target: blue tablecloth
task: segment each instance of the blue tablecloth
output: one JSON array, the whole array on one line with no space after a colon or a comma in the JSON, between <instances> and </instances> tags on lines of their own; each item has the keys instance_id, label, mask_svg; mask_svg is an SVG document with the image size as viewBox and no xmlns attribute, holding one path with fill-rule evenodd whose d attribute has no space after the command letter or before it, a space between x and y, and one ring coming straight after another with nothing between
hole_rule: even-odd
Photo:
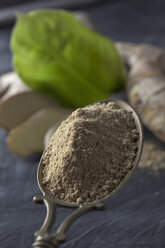
<instances>
[{"instance_id":1,"label":"blue tablecloth","mask_svg":"<svg viewBox=\"0 0 165 248\"><path fill-rule=\"evenodd\" d=\"M113 198L106 202L107 211L95 211L91 212L77 220L68 232L68 241L60 247L85 248L165 248L165 213L164 209L165 201L165 171L163 170L157 176L148 169L137 169L135 173L127 185ZM40 193L36 181L37 166L39 159L38 157L32 157L27 159L23 159L15 156L10 153L6 145L7 134L4 130L0 129L0 248L29 248L34 240L33 234L41 225L45 216L45 208L42 206L34 205L32 201L33 196ZM89 13L93 19L99 31L115 40L121 40L139 42L145 42L165 46L165 21L164 12L165 6L164 2L159 0L147 1L114 1L83 9ZM6 72L11 70L11 54L9 50L9 42L11 27L5 27L0 29L0 73ZM55 227L73 210L67 209L59 208L57 214L57 223ZM159 195L154 194L159 191Z\"/></svg>"}]
</instances>

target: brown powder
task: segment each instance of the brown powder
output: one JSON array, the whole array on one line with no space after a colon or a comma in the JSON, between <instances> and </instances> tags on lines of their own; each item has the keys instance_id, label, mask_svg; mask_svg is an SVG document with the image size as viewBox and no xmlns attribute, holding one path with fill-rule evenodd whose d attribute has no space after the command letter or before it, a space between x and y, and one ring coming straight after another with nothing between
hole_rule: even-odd
<instances>
[{"instance_id":1,"label":"brown powder","mask_svg":"<svg viewBox=\"0 0 165 248\"><path fill-rule=\"evenodd\" d=\"M161 169L165 169L165 150L157 143L153 141L148 139L149 140L145 140L143 148L143 150L141 158L139 165L139 168L148 168L153 170L154 171L158 171Z\"/></svg>"},{"instance_id":2,"label":"brown powder","mask_svg":"<svg viewBox=\"0 0 165 248\"><path fill-rule=\"evenodd\" d=\"M111 191L115 189L126 175L132 168L132 163L136 155L138 135L132 113L119 107L114 102L109 102L108 104L102 103L98 103L75 111L65 120L54 134L47 149L43 159L44 163L43 178L43 183L45 186L56 198L72 202L90 202L101 199L108 195Z\"/></svg>"}]
</instances>

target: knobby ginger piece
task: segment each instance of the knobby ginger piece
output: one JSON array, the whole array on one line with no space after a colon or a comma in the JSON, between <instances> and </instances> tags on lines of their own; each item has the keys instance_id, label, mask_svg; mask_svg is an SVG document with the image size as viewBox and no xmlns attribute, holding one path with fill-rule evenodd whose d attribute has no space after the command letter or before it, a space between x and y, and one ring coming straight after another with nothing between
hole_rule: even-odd
<instances>
[{"instance_id":1,"label":"knobby ginger piece","mask_svg":"<svg viewBox=\"0 0 165 248\"><path fill-rule=\"evenodd\" d=\"M24 121L37 111L48 106L50 106L56 102L48 98L39 93L32 90L26 86L15 72L11 72L11 73L4 74L4 75L0 77L0 93L1 96L0 101L0 126L4 127L5 129L10 130Z\"/></svg>"},{"instance_id":2,"label":"knobby ginger piece","mask_svg":"<svg viewBox=\"0 0 165 248\"><path fill-rule=\"evenodd\" d=\"M27 120L15 128L13 128L9 134L7 141L10 151L16 154L17 155L24 157L28 156L34 153L42 153L44 148L44 140L45 134L50 127L60 120L62 121L68 113L69 115L71 111L71 110L62 109L55 108L49 107L51 108L46 108L39 111L32 116Z\"/></svg>"},{"instance_id":3,"label":"knobby ginger piece","mask_svg":"<svg viewBox=\"0 0 165 248\"><path fill-rule=\"evenodd\" d=\"M165 141L165 50L162 49L155 46L144 44L133 44L118 42L117 47L119 52L125 61L129 68L127 78L127 92L128 98L130 103L137 112L143 122L160 140Z\"/></svg>"},{"instance_id":4,"label":"knobby ginger piece","mask_svg":"<svg viewBox=\"0 0 165 248\"><path fill-rule=\"evenodd\" d=\"M0 77L0 103L4 101L4 100L9 98L10 97L19 93L31 91L33 91L23 83L19 77L15 72L7 72L9 73L2 74Z\"/></svg>"}]
</instances>

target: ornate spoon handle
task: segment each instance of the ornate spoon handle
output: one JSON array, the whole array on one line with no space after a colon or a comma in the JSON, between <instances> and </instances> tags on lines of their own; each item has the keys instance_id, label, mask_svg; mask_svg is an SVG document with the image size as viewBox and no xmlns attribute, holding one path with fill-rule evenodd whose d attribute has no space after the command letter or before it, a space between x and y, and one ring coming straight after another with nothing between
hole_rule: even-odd
<instances>
[{"instance_id":1,"label":"ornate spoon handle","mask_svg":"<svg viewBox=\"0 0 165 248\"><path fill-rule=\"evenodd\" d=\"M50 234L49 232L55 222L56 206L56 202L54 201L49 200L46 196L35 196L34 198L34 202L40 204L45 203L47 210L47 212L45 220L42 226L35 234L36 239L32 246L34 248L57 248L60 244L60 243L65 241L66 239L66 233L68 229L77 218L86 213L92 210L104 210L105 208L103 203L91 204L89 204L83 205L79 207L62 222L62 223L55 234Z\"/></svg>"}]
</instances>

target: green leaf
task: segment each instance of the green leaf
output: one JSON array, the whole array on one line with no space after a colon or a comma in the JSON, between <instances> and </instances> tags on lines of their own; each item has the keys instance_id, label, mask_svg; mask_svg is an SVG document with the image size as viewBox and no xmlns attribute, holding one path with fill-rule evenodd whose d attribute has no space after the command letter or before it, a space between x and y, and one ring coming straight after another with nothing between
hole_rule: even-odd
<instances>
[{"instance_id":1,"label":"green leaf","mask_svg":"<svg viewBox=\"0 0 165 248\"><path fill-rule=\"evenodd\" d=\"M19 14L12 35L11 45L13 53L13 63L15 69L25 83L34 89L53 97L62 105L66 107L81 107L108 97L110 93L123 89L125 81L125 73L121 59L112 41L104 37L96 32L89 29L79 22L72 13L65 11L42 10L28 13L29 14Z\"/></svg>"}]
</instances>

